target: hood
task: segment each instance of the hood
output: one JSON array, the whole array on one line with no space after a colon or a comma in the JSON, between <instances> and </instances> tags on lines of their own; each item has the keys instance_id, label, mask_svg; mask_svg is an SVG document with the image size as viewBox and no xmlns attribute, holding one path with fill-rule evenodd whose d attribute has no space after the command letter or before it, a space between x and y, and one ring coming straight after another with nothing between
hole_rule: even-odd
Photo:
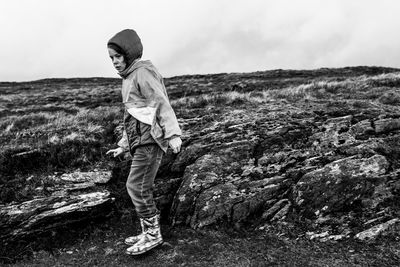
<instances>
[{"instance_id":1,"label":"hood","mask_svg":"<svg viewBox=\"0 0 400 267\"><path fill-rule=\"evenodd\" d=\"M143 50L143 46L142 45L141 40L135 31L131 29L126 29L120 32L119 32L115 35L108 41L107 45L112 44L116 45L122 49L125 53L126 55L126 59L127 66L129 66L137 59L142 57Z\"/></svg>"},{"instance_id":2,"label":"hood","mask_svg":"<svg viewBox=\"0 0 400 267\"><path fill-rule=\"evenodd\" d=\"M118 73L120 76L125 79L129 74L136 70L140 68L145 68L151 72L152 73L158 73L158 72L155 67L150 60L141 60L137 59L129 66L123 71Z\"/></svg>"}]
</instances>

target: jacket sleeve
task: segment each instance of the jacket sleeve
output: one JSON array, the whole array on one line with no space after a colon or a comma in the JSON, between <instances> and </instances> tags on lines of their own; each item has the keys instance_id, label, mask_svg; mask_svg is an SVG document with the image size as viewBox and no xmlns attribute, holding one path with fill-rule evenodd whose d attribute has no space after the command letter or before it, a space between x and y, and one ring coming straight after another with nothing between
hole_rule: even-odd
<instances>
[{"instance_id":1,"label":"jacket sleeve","mask_svg":"<svg viewBox=\"0 0 400 267\"><path fill-rule=\"evenodd\" d=\"M126 131L125 130L124 128L123 132L122 137L117 144L119 147L123 148L124 152L125 151L129 150L129 145Z\"/></svg>"},{"instance_id":2,"label":"jacket sleeve","mask_svg":"<svg viewBox=\"0 0 400 267\"><path fill-rule=\"evenodd\" d=\"M144 68L138 70L137 80L140 90L141 94L148 100L154 101L158 104L158 109L156 114L158 122L162 128L164 132L164 139L170 139L173 137L182 135L175 113L172 108L169 101L165 88L163 84L158 77L155 76L155 74Z\"/></svg>"}]
</instances>

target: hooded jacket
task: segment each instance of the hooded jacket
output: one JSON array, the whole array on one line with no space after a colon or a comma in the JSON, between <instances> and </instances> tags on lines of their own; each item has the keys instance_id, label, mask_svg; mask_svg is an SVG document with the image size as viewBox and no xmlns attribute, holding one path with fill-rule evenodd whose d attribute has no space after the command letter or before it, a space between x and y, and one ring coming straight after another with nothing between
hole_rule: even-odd
<instances>
[{"instance_id":1,"label":"hooded jacket","mask_svg":"<svg viewBox=\"0 0 400 267\"><path fill-rule=\"evenodd\" d=\"M146 61L138 60L120 74L123 78L122 89L122 98L125 108L125 114L129 114L141 123L151 126L148 128L135 125L137 128L146 130L139 133L139 139L134 147L142 144L151 142L146 135L147 128L154 141L165 151L168 149L168 140L176 136L181 136L181 131L175 114L169 102L169 99L163 81L162 77L154 66L150 61ZM128 140L124 141L124 136L120 145L125 149L127 144L132 150L133 140ZM130 128L125 122L125 140L127 137L127 133L131 133L135 130ZM124 146L122 144L127 141Z\"/></svg>"},{"instance_id":2,"label":"hooded jacket","mask_svg":"<svg viewBox=\"0 0 400 267\"><path fill-rule=\"evenodd\" d=\"M107 44L108 46L111 45L116 45L122 49L124 51L126 64L129 66L137 59L142 57L143 50L143 46L140 38L134 30L130 29L126 29L119 32L111 38Z\"/></svg>"},{"instance_id":3,"label":"hooded jacket","mask_svg":"<svg viewBox=\"0 0 400 267\"><path fill-rule=\"evenodd\" d=\"M122 138L117 144L125 150L132 149L140 145L153 142L157 143L165 153L168 147L168 140L182 134L175 114L171 106L162 77L153 64L147 59L146 61L135 58L131 65L118 74L123 78L122 85L122 99L125 108L124 125L124 130ZM129 55L142 55L141 46L131 40L137 40L131 36L137 34L132 29L129 34L124 30L112 38L109 42L117 45L128 54L127 50L129 50ZM136 124L129 120L130 115L137 120ZM139 49L139 51L134 50Z\"/></svg>"}]
</instances>

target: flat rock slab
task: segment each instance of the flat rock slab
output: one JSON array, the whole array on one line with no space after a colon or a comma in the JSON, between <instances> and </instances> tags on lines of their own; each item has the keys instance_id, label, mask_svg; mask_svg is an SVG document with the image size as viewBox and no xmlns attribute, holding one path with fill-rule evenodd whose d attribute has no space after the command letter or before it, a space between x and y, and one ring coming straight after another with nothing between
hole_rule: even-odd
<instances>
[{"instance_id":1,"label":"flat rock slab","mask_svg":"<svg viewBox=\"0 0 400 267\"><path fill-rule=\"evenodd\" d=\"M98 218L105 217L111 212L114 199L110 196L110 192L104 189L97 187L94 182L90 182L86 180L85 182L62 185L55 185L50 196L41 196L25 202L0 206L0 237L3 239L13 239L43 233L52 230L71 225L72 223L81 222ZM78 174L71 174L70 177L89 177L90 175L83 175L79 172ZM92 173L93 176L104 178L105 173Z\"/></svg>"},{"instance_id":2,"label":"flat rock slab","mask_svg":"<svg viewBox=\"0 0 400 267\"><path fill-rule=\"evenodd\" d=\"M396 218L383 223L379 224L357 234L355 237L356 238L363 241L372 240L381 235L387 234L394 231L398 232L400 228L400 219Z\"/></svg>"},{"instance_id":3,"label":"flat rock slab","mask_svg":"<svg viewBox=\"0 0 400 267\"><path fill-rule=\"evenodd\" d=\"M78 171L78 172L69 173L61 175L60 179L64 181L72 182L75 183L92 182L98 184L105 184L110 181L111 177L111 171L102 171L82 172Z\"/></svg>"}]
</instances>

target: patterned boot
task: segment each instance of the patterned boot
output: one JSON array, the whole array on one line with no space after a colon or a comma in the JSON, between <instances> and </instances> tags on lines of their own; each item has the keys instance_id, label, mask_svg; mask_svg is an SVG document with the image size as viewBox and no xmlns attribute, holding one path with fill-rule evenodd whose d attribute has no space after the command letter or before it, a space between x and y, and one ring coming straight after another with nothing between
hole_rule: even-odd
<instances>
[{"instance_id":1,"label":"patterned boot","mask_svg":"<svg viewBox=\"0 0 400 267\"><path fill-rule=\"evenodd\" d=\"M144 229L144 224L142 219L140 219L140 223L142 232L138 235L129 237L125 239L124 243L127 245L131 246L138 242L143 236L144 235L145 227Z\"/></svg>"},{"instance_id":2,"label":"patterned boot","mask_svg":"<svg viewBox=\"0 0 400 267\"><path fill-rule=\"evenodd\" d=\"M148 251L161 244L162 244L163 240L161 234L160 226L159 221L160 216L158 214L149 218L140 218L143 229L142 228L143 232L140 236L139 240L126 250L126 253L130 255L139 255L144 253Z\"/></svg>"}]
</instances>

